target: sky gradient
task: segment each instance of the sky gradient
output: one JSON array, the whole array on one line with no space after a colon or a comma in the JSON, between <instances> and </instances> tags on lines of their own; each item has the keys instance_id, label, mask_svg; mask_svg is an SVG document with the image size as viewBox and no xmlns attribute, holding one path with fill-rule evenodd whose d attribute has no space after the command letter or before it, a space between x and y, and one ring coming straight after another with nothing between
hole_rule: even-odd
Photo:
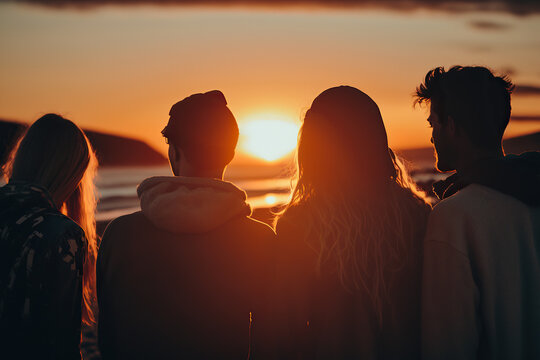
<instances>
[{"instance_id":1,"label":"sky gradient","mask_svg":"<svg viewBox=\"0 0 540 360\"><path fill-rule=\"evenodd\" d=\"M406 11L366 8L347 8L329 9L166 6L101 6L85 10L49 8L8 2L0 5L0 118L30 123L46 112L58 112L73 120L82 127L140 138L163 152L166 148L159 132L167 122L170 105L193 93L217 89L223 91L239 123L262 114L299 123L314 97L327 88L344 84L357 87L369 95L378 103L386 125L391 148L428 147L430 131L426 124L427 110L412 107L412 94L428 70L436 66L467 65L486 65L499 72L507 73L519 87L513 98L513 116L506 135L511 136L540 130L540 15L535 13L525 16L507 12L451 12L423 9Z\"/></svg>"}]
</instances>

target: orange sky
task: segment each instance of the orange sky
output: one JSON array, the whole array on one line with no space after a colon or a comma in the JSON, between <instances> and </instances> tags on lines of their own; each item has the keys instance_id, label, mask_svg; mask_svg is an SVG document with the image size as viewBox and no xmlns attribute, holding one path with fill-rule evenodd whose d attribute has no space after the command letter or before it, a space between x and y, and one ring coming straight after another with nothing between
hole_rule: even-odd
<instances>
[{"instance_id":1,"label":"orange sky","mask_svg":"<svg viewBox=\"0 0 540 360\"><path fill-rule=\"evenodd\" d=\"M169 7L102 7L88 11L47 9L10 3L0 3L0 118L30 122L47 112L58 112L86 128L141 138L163 152L166 148L160 135L171 105L192 93L218 89L225 93L231 109L240 123L257 113L273 113L297 123L315 96L328 87L344 84L356 86L371 96L379 105L387 127L391 146L397 148L429 146L429 137L425 110L413 109L411 94L428 70L438 65L471 64L487 65L499 71L509 71L516 84L540 86L540 15L519 16L509 14L472 12L456 14L429 11L395 12L371 9L311 10L291 9L285 10L265 9ZM540 115L540 94L513 97L514 115ZM507 136L540 130L540 122L511 122Z\"/></svg>"}]
</instances>

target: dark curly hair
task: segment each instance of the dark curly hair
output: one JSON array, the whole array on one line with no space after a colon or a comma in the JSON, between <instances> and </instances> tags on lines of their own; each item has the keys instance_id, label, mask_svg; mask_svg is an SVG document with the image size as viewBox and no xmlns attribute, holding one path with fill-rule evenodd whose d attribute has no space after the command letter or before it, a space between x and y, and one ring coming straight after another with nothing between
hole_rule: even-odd
<instances>
[{"instance_id":1,"label":"dark curly hair","mask_svg":"<svg viewBox=\"0 0 540 360\"><path fill-rule=\"evenodd\" d=\"M427 73L423 83L416 88L415 104L421 104L425 102L431 103L432 109L438 116L441 123L445 123L448 117L452 117L458 127L469 137L472 142L478 146L490 148L494 146L500 146L503 134L509 121L511 112L510 96L514 88L512 82L505 76L495 76L491 70L485 67L477 66L454 66L447 71L442 67L434 68Z\"/></svg>"}]
</instances>

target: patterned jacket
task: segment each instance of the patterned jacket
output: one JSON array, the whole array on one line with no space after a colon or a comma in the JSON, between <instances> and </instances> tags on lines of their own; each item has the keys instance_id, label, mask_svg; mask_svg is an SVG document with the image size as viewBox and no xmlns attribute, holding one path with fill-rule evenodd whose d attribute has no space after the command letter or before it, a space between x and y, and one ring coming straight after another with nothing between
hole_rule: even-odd
<instances>
[{"instance_id":1,"label":"patterned jacket","mask_svg":"<svg viewBox=\"0 0 540 360\"><path fill-rule=\"evenodd\" d=\"M39 186L21 182L12 182L0 188L0 358L5 359L17 358L64 359L80 359L82 281L83 265L87 244L83 230L72 220L60 213L46 190Z\"/></svg>"}]
</instances>

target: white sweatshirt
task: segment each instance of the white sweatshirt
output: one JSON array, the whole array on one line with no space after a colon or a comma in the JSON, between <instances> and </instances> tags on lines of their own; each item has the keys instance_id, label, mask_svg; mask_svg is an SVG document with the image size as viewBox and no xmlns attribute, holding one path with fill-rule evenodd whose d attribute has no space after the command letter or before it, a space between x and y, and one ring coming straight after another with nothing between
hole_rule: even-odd
<instances>
[{"instance_id":1,"label":"white sweatshirt","mask_svg":"<svg viewBox=\"0 0 540 360\"><path fill-rule=\"evenodd\" d=\"M512 197L487 187L472 184L439 203L430 215L425 243L422 307L422 350L424 359L540 359L540 207L533 208Z\"/></svg>"}]
</instances>

